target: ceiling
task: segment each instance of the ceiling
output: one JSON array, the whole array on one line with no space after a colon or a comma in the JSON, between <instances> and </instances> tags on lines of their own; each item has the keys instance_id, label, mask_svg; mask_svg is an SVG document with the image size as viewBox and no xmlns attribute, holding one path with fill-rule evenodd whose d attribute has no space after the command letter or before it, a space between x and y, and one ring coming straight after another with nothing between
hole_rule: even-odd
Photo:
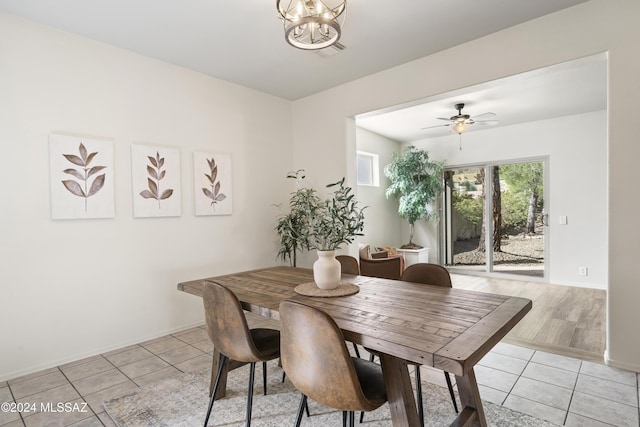
<instances>
[{"instance_id":1,"label":"ceiling","mask_svg":"<svg viewBox=\"0 0 640 427\"><path fill-rule=\"evenodd\" d=\"M587 0L394 0L348 0L346 21L340 41L347 49L330 56L295 49L285 42L282 24L277 15L274 0L0 0L0 9L59 29L123 48L286 99L295 100L361 77L369 75L580 3ZM495 108L501 117L507 118L498 98L494 104L480 104L481 98L467 94L470 113L476 113L476 106L483 111ZM451 110L425 111L421 127L429 125L428 117L448 117L454 114L453 105L458 99L448 101ZM332 48L322 53L336 53ZM497 98L501 92L493 92Z\"/></svg>"},{"instance_id":2,"label":"ceiling","mask_svg":"<svg viewBox=\"0 0 640 427\"><path fill-rule=\"evenodd\" d=\"M498 124L484 125L477 123L468 127L467 133L493 128L602 110L607 109L607 55L603 53L479 85L462 89L406 104L357 116L356 125L397 141L408 142L452 134L451 128L443 125L449 122L437 118L448 118L458 113L453 106L459 103L466 104L462 112L473 117L488 112L494 113L495 117L482 117L478 120L497 120ZM440 125L426 130L422 128Z\"/></svg>"}]
</instances>

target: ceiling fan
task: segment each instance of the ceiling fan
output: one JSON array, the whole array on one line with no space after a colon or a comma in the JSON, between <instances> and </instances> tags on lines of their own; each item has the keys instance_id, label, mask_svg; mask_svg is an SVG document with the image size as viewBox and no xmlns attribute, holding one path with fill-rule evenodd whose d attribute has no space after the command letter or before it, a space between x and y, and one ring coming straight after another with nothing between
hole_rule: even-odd
<instances>
[{"instance_id":1,"label":"ceiling fan","mask_svg":"<svg viewBox=\"0 0 640 427\"><path fill-rule=\"evenodd\" d=\"M496 117L496 114L492 112L488 112L477 115L473 117L467 114L462 114L462 110L466 104L463 103L455 104L455 108L459 113L449 118L436 118L440 120L448 121L450 123L439 125L437 125L421 128L422 130L440 127L450 127L452 131L460 135L468 130L468 126L475 124L482 124L486 125L491 124L497 124L498 120L477 120L480 118Z\"/></svg>"}]
</instances>

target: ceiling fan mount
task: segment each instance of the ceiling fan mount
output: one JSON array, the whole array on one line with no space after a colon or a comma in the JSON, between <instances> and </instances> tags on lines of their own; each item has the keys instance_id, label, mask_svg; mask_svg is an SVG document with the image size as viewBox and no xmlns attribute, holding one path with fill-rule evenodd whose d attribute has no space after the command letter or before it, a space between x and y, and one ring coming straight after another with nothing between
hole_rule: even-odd
<instances>
[{"instance_id":1,"label":"ceiling fan mount","mask_svg":"<svg viewBox=\"0 0 640 427\"><path fill-rule=\"evenodd\" d=\"M467 114L462 114L462 109L464 108L465 104L463 103L459 103L454 106L454 107L458 112L458 114L450 117L449 121L450 120L453 122L457 122L469 120L471 116Z\"/></svg>"},{"instance_id":2,"label":"ceiling fan mount","mask_svg":"<svg viewBox=\"0 0 640 427\"><path fill-rule=\"evenodd\" d=\"M480 124L497 124L497 120L484 120L486 118L497 116L492 112L486 112L478 115L472 116L468 114L463 114L462 111L465 106L465 103L457 103L453 106L459 113L448 118L440 117L436 118L439 120L447 121L447 124L430 126L422 128L422 130L440 127L450 127L451 130L456 133L461 134L468 130L469 125ZM480 118L483 120L477 120Z\"/></svg>"}]
</instances>

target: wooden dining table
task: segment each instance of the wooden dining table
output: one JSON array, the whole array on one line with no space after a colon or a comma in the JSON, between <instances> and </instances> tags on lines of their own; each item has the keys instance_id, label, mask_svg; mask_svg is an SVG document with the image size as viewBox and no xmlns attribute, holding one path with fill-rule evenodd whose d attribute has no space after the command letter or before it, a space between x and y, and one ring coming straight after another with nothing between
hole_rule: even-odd
<instances>
[{"instance_id":1,"label":"wooden dining table","mask_svg":"<svg viewBox=\"0 0 640 427\"><path fill-rule=\"evenodd\" d=\"M244 310L279 321L279 303L286 299L296 300L323 310L334 319L343 332L345 339L379 353L389 402L393 426L419 426L419 422L407 363L411 362L432 367L455 374L462 409L451 426L487 425L474 370L475 364L515 326L533 306L530 299L363 276L343 275L341 281L358 285L359 291L353 295L329 298L304 296L295 292L295 286L313 281L312 269L278 266L178 283L178 290L202 297L204 282L215 281L230 289L238 297ZM235 367L231 361L224 372ZM218 358L214 353L214 373ZM225 395L223 389L217 397Z\"/></svg>"}]
</instances>

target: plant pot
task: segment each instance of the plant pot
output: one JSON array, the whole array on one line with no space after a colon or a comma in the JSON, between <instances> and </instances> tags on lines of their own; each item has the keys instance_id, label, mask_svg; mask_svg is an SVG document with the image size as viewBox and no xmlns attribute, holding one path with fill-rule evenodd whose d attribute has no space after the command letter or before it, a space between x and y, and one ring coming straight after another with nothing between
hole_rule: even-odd
<instances>
[{"instance_id":1,"label":"plant pot","mask_svg":"<svg viewBox=\"0 0 640 427\"><path fill-rule=\"evenodd\" d=\"M318 260L315 261L313 265L314 281L319 289L329 290L339 287L341 276L341 264L335 257L335 251L331 250L329 251L325 251L317 250Z\"/></svg>"}]
</instances>

